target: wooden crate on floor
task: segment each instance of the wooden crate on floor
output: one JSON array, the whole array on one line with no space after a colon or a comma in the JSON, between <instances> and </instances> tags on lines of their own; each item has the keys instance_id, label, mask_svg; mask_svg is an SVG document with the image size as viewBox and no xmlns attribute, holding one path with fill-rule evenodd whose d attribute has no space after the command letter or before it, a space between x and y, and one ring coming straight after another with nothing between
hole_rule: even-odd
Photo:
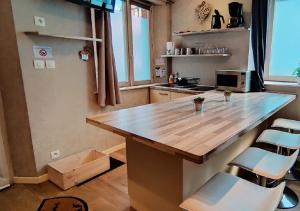
<instances>
[{"instance_id":1,"label":"wooden crate on floor","mask_svg":"<svg viewBox=\"0 0 300 211\"><path fill-rule=\"evenodd\" d=\"M91 149L62 159L48 164L48 172L49 180L64 190L68 189L103 172L107 171L110 167L109 156L102 153L96 150Z\"/></svg>"}]
</instances>

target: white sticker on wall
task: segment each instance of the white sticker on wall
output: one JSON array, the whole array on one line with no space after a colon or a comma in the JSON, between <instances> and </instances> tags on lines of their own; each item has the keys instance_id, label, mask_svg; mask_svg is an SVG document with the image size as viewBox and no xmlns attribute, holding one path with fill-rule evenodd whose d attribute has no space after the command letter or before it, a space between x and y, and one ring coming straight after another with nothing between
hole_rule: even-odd
<instances>
[{"instance_id":1,"label":"white sticker on wall","mask_svg":"<svg viewBox=\"0 0 300 211\"><path fill-rule=\"evenodd\" d=\"M33 46L33 50L34 58L37 59L49 59L53 58L53 52L51 47L43 46Z\"/></svg>"},{"instance_id":2,"label":"white sticker on wall","mask_svg":"<svg viewBox=\"0 0 300 211\"><path fill-rule=\"evenodd\" d=\"M165 60L162 58L159 58L155 59L155 65L158 66L164 66L165 64Z\"/></svg>"}]
</instances>

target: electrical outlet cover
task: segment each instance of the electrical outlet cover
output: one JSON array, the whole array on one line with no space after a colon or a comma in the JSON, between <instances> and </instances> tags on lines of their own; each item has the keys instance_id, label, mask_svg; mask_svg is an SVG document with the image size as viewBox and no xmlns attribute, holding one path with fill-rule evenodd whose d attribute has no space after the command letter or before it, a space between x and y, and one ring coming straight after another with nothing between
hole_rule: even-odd
<instances>
[{"instance_id":1,"label":"electrical outlet cover","mask_svg":"<svg viewBox=\"0 0 300 211\"><path fill-rule=\"evenodd\" d=\"M34 16L34 24L38 26L45 27L46 25L46 23L45 18L37 16Z\"/></svg>"},{"instance_id":2,"label":"electrical outlet cover","mask_svg":"<svg viewBox=\"0 0 300 211\"><path fill-rule=\"evenodd\" d=\"M34 68L39 70L44 69L45 69L45 64L44 60L34 60Z\"/></svg>"},{"instance_id":3,"label":"electrical outlet cover","mask_svg":"<svg viewBox=\"0 0 300 211\"><path fill-rule=\"evenodd\" d=\"M55 69L56 67L55 60L46 60L46 65L47 69Z\"/></svg>"},{"instance_id":4,"label":"electrical outlet cover","mask_svg":"<svg viewBox=\"0 0 300 211\"><path fill-rule=\"evenodd\" d=\"M52 161L53 160L58 159L60 156L60 151L58 150L54 150L56 151L53 151L50 153Z\"/></svg>"}]
</instances>

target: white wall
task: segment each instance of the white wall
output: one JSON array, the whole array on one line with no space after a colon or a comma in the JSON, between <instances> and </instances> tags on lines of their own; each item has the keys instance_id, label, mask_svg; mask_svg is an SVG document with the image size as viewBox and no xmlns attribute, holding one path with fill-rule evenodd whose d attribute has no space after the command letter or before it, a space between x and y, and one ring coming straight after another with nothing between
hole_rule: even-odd
<instances>
[{"instance_id":1,"label":"white wall","mask_svg":"<svg viewBox=\"0 0 300 211\"><path fill-rule=\"evenodd\" d=\"M267 84L266 87L266 91L270 92L274 92L285 93L293 94L297 95L297 96L296 100L286 107L276 114L276 118L282 117L283 118L287 118L291 119L298 120L300 121L300 97L299 99L300 93L300 86L295 84L293 85L288 85L278 82L279 83Z\"/></svg>"},{"instance_id":2,"label":"white wall","mask_svg":"<svg viewBox=\"0 0 300 211\"><path fill-rule=\"evenodd\" d=\"M27 105L35 160L38 174L42 174L46 172L45 166L51 161L50 152L59 149L62 157L91 148L95 148L100 150L104 150L124 142L124 138L104 130L97 128L86 123L86 117L95 115L105 111L146 104L149 102L149 94L148 89L135 90L131 91L122 91L122 105L114 108L110 107L102 110L96 103L94 71L94 66L92 58L88 63L84 62L79 59L78 53L84 46L92 44L81 41L62 39L44 37L40 36L26 35L22 32L41 30L47 33L77 36L91 36L91 26L90 22L89 9L61 0L25 0L12 0L13 10L19 51ZM33 59L32 45L48 46L53 48L54 59L56 62L56 69L39 71L35 70L33 66ZM46 18L46 28L40 28L34 25L33 20L34 15L40 16Z\"/></svg>"},{"instance_id":3,"label":"white wall","mask_svg":"<svg viewBox=\"0 0 300 211\"><path fill-rule=\"evenodd\" d=\"M216 46L227 47L231 50L232 56L228 58L219 58L215 57L209 58L177 58L173 59L173 73L179 72L182 76L199 77L201 78L201 83L209 85L215 85L215 71L221 69L248 69L248 58L249 46L250 32L232 32L230 33L225 33L205 35L200 35L185 37L173 37L173 39L177 44L177 46L188 47L196 47L208 43ZM196 0L177 0L172 6L172 32L177 31L183 31L188 30L193 31L206 30L211 28L211 14L205 22L201 24L197 19L194 10L202 1ZM224 16L226 22L223 26L224 29L228 23L229 16L228 7L228 3L233 2L230 0L207 0L213 9L218 9L220 13ZM238 2L243 3L244 7L246 26L248 29L251 11L252 1L250 0L239 0Z\"/></svg>"}]
</instances>

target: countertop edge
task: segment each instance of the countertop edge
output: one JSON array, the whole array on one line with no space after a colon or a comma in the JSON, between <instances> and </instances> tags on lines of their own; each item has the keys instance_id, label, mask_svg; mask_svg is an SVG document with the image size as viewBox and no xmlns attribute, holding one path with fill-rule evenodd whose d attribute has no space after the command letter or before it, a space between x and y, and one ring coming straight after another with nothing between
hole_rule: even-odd
<instances>
[{"instance_id":1,"label":"countertop edge","mask_svg":"<svg viewBox=\"0 0 300 211\"><path fill-rule=\"evenodd\" d=\"M177 149L173 147L162 144L138 135L131 133L125 131L106 124L101 123L97 122L90 118L86 118L86 123L106 130L127 138L133 138L134 140L139 142L156 149L172 154L176 155L192 162L199 164L203 164L205 161L205 155L201 155L201 156L190 153L180 150Z\"/></svg>"}]
</instances>

